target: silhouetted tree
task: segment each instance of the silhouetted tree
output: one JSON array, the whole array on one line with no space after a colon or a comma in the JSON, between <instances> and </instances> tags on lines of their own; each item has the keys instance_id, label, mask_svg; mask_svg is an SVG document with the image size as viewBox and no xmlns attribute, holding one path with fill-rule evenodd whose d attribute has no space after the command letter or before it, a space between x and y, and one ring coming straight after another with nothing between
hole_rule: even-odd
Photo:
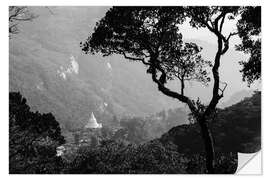
<instances>
[{"instance_id":1,"label":"silhouetted tree","mask_svg":"<svg viewBox=\"0 0 270 180\"><path fill-rule=\"evenodd\" d=\"M209 127L207 119L215 112L216 106L222 97L227 84L222 88L219 73L220 59L226 53L229 48L229 41L231 37L237 34L237 32L231 32L226 36L222 30L225 22L237 16L239 12L239 7L204 7L113 7L107 12L105 17L98 22L93 33L82 46L82 50L87 53L100 53L106 56L113 54L118 54L122 55L128 60L141 62L148 67L147 72L151 74L153 82L157 83L159 91L168 96L177 99L181 102L186 103L199 124L204 142L206 155L206 165L208 173L214 173L214 157L215 155L212 136ZM183 80L198 80L203 83L208 82L210 78L206 74L205 66L211 63L203 61L199 54L200 49L195 43L183 43L182 38L180 24L185 20L189 20L190 25L195 28L206 28L217 37L217 51L213 62L212 71L214 82L212 96L210 103L206 106L202 104L199 100L196 102L184 95L184 85L182 82L181 92L174 91L165 86L167 81L176 78ZM186 75L185 71L191 72ZM185 76L181 77L184 73Z\"/></svg>"},{"instance_id":2,"label":"silhouetted tree","mask_svg":"<svg viewBox=\"0 0 270 180\"><path fill-rule=\"evenodd\" d=\"M22 97L20 93L13 92L9 94L9 167L10 173L55 173L59 173L61 165L61 159L56 156L56 148L65 142L64 138L61 134L61 130L59 124L55 119L53 115L49 113L47 114L41 114L37 112L31 112L29 107L26 103L26 99Z\"/></svg>"},{"instance_id":3,"label":"silhouetted tree","mask_svg":"<svg viewBox=\"0 0 270 180\"><path fill-rule=\"evenodd\" d=\"M243 73L243 80L248 82L248 86L249 85L256 80L260 79L261 77L261 22L261 7L246 7L242 9L241 19L238 21L237 26L240 38L241 38L242 42L242 43L237 46L237 50L242 51L245 53L250 55L248 61L241 61L240 63L243 67L244 68L240 71Z\"/></svg>"},{"instance_id":4,"label":"silhouetted tree","mask_svg":"<svg viewBox=\"0 0 270 180\"><path fill-rule=\"evenodd\" d=\"M165 57L162 57L165 71L166 71L167 79L172 80L177 79L180 81L181 85L181 95L184 95L185 83L185 81L195 81L193 80L203 83L205 86L210 81L210 77L208 77L208 73L206 70L207 68L212 66L210 61L207 61L202 58L200 54L199 54L202 48L197 46L195 43L187 43L183 44L179 41L179 46L171 46L166 53Z\"/></svg>"}]
</instances>

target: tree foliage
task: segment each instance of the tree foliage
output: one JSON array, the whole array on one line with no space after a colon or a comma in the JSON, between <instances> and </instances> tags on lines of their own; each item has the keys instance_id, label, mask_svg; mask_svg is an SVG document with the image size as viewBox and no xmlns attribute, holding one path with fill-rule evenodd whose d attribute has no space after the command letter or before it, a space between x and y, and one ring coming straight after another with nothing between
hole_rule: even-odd
<instances>
[{"instance_id":1,"label":"tree foliage","mask_svg":"<svg viewBox=\"0 0 270 180\"><path fill-rule=\"evenodd\" d=\"M139 144L127 143L120 138L116 140L104 140L97 144L86 146L81 146L77 151L68 152L69 160L64 157L56 157L56 147L63 143L63 138L60 134L60 129L53 116L49 115L50 118L46 119L44 115L30 112L30 109L25 100L19 93L10 93L10 173L75 173L83 174L96 173L101 174L130 173L134 174L149 173L161 174L164 173L171 174L188 173L196 174L205 172L205 155L203 149L203 143L199 135L198 123L175 127L161 137L154 140ZM216 120L211 122L215 139L216 159L215 173L234 173L237 166L237 152L250 153L254 153L260 149L260 109L261 101L260 92L256 92L251 98L247 98L236 104L219 112ZM138 134L142 125L135 117L132 122L122 126L128 127L136 131L134 139L139 138ZM165 113L161 113L160 116L166 117ZM129 127L135 124L135 128Z\"/></svg>"},{"instance_id":2,"label":"tree foliage","mask_svg":"<svg viewBox=\"0 0 270 180\"><path fill-rule=\"evenodd\" d=\"M167 96L178 99L179 101L187 104L191 111L199 122L207 154L207 166L208 172L213 173L213 169L214 150L212 137L206 120L215 110L217 104L222 97L227 84L222 89L220 86L219 67L221 57L229 50L229 40L237 32L231 32L226 36L223 31L224 22L234 18L239 12L240 7L232 6L210 6L212 7L205 6L203 7L112 7L106 14L106 16L97 23L93 33L82 46L82 50L87 53L102 53L104 57L113 54L121 54L127 59L141 62L148 67L147 72L151 74L153 82L157 84L160 91ZM206 28L217 37L217 51L213 62L212 71L214 81L212 97L208 106L203 109L197 106L196 102L184 95L184 80L198 80L205 83L210 80L204 68L207 65L211 65L209 61L204 61L198 53L200 51L200 47L193 43L183 43L180 26L183 21L187 20L187 16L191 26L195 28ZM177 78L181 81L181 92L171 90L166 85L167 81Z\"/></svg>"},{"instance_id":3,"label":"tree foliage","mask_svg":"<svg viewBox=\"0 0 270 180\"><path fill-rule=\"evenodd\" d=\"M171 147L171 149L165 147L157 140L148 142L139 146L135 146L131 144L127 145L127 144L116 141L107 140L102 142L100 146L93 149L84 147L79 150L75 159L70 165L68 169L66 169L66 173L81 173L108 174L123 173L127 174L156 173L160 174L165 173L185 173L184 167L185 163L180 157L175 148Z\"/></svg>"},{"instance_id":4,"label":"tree foliage","mask_svg":"<svg viewBox=\"0 0 270 180\"><path fill-rule=\"evenodd\" d=\"M123 127L126 132L126 140L131 143L139 144L148 140L148 133L144 126L145 126L146 122L146 121L139 118L134 117L132 118L127 120L123 119L120 122L121 127Z\"/></svg>"},{"instance_id":5,"label":"tree foliage","mask_svg":"<svg viewBox=\"0 0 270 180\"><path fill-rule=\"evenodd\" d=\"M132 61L139 61L145 64L148 68L147 72L152 74L152 80L163 87L166 82L176 78L180 80L182 85L182 94L184 94L184 80L196 80L205 83L209 81L205 67L211 63L202 59L200 55L201 47L199 47L194 43L183 43L182 39L182 35L179 31L179 26L185 19L182 7L113 7L107 12L105 17L98 22L94 30L94 33L89 37L85 43L81 44L84 52L99 53L99 52L106 56L113 54L119 54ZM170 90L168 88L163 88L163 92ZM158 79L159 74L161 74Z\"/></svg>"},{"instance_id":6,"label":"tree foliage","mask_svg":"<svg viewBox=\"0 0 270 180\"><path fill-rule=\"evenodd\" d=\"M242 41L237 47L237 50L242 51L250 56L247 61L241 61L240 63L243 67L241 71L243 74L243 81L247 81L248 85L249 85L256 80L260 79L261 77L261 7L257 6L258 7L246 7L242 9L241 17L237 24L239 35Z\"/></svg>"},{"instance_id":7,"label":"tree foliage","mask_svg":"<svg viewBox=\"0 0 270 180\"><path fill-rule=\"evenodd\" d=\"M54 117L51 113L45 114L41 114L38 112L31 112L29 107L26 103L26 99L22 97L20 93L13 92L9 94L9 162L9 167L10 173L55 173L59 172L61 163L61 159L56 156L56 147L65 142L64 138L61 134L61 130L58 123Z\"/></svg>"},{"instance_id":8,"label":"tree foliage","mask_svg":"<svg viewBox=\"0 0 270 180\"><path fill-rule=\"evenodd\" d=\"M169 53L162 58L164 62L162 65L162 67L163 65L167 75L167 79L173 80L176 79L180 81L181 85L181 94L184 95L185 83L185 81L197 81L202 83L207 86L210 81L209 73L207 71L208 68L212 66L212 65L211 61L204 60L201 56L200 53L202 49L203 48L199 47L194 43L185 43L184 45L179 48L180 47L172 47L172 49L168 50Z\"/></svg>"},{"instance_id":9,"label":"tree foliage","mask_svg":"<svg viewBox=\"0 0 270 180\"><path fill-rule=\"evenodd\" d=\"M81 147L75 155L74 161L66 164L63 173L76 174L188 174L199 174L205 172L205 154L199 152L187 154L178 149L177 145L171 142L164 143L158 139L156 139L140 145L127 144L120 141L114 141L110 140L102 141L100 145L95 148L85 147ZM228 152L230 153L218 153L216 158L217 162L217 173L234 173L237 167L237 153Z\"/></svg>"}]
</instances>

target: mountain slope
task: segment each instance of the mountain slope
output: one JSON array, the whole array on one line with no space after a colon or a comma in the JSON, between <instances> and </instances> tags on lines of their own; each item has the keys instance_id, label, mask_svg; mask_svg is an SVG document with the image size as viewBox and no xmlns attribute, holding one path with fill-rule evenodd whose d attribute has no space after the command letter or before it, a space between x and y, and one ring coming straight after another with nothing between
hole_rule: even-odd
<instances>
[{"instance_id":1,"label":"mountain slope","mask_svg":"<svg viewBox=\"0 0 270 180\"><path fill-rule=\"evenodd\" d=\"M245 98L247 97L251 97L253 95L254 91L252 90L243 90L239 91L233 94L227 101L223 102L218 106L221 107L227 107L237 103L241 101Z\"/></svg>"},{"instance_id":2,"label":"mountain slope","mask_svg":"<svg viewBox=\"0 0 270 180\"><path fill-rule=\"evenodd\" d=\"M219 111L217 117L210 124L212 131L214 142L216 152L231 152L252 153L256 152L261 149L261 92L256 92L252 97L246 98L236 104L226 108ZM162 136L160 139L163 143L167 143L172 142L178 146L178 150L183 153L196 153L204 151L204 147L200 132L200 127L196 124L192 124L188 125L183 125L177 126L173 128Z\"/></svg>"},{"instance_id":3,"label":"mountain slope","mask_svg":"<svg viewBox=\"0 0 270 180\"><path fill-rule=\"evenodd\" d=\"M38 110L41 112L52 112L61 123L62 125L73 124L70 126L80 126L84 125L89 117L91 112L94 112L99 121L106 124L115 115L120 116L124 114L139 115L145 115L154 113L168 108L177 107L179 102L174 101L158 92L157 88L146 73L146 69L141 64L135 63L131 63L118 56L113 56L105 59L99 56L84 55L79 46L80 41L83 41L94 26L96 21L106 12L107 7L88 7L84 8L80 7L52 7L53 15L45 7L32 7L32 11L40 16L33 21L22 23L20 27L21 32L10 39L9 80L9 85L10 91L19 91L29 100L29 104L33 110Z\"/></svg>"},{"instance_id":4,"label":"mountain slope","mask_svg":"<svg viewBox=\"0 0 270 180\"><path fill-rule=\"evenodd\" d=\"M96 22L103 17L109 7L50 7L52 14L46 7L31 7L31 11L40 16L30 22L25 22L20 24L20 33L11 37L9 47L9 83L10 91L19 91L29 100L29 104L34 110L38 110L42 112L52 112L59 121L66 126L84 126L92 111L101 123L105 124L112 119L114 115L120 116L127 115L143 116L155 113L165 109L175 108L185 106L172 98L167 97L158 91L156 84L153 83L149 74L146 74L146 68L141 64L134 62L130 62L119 56L112 56L104 58L98 55L86 55L82 53L79 43L85 40L93 30ZM238 60L243 60L244 57L239 52L235 52L233 48L229 50L227 55L222 58L221 80L228 82L228 87L225 92L224 101L234 92L246 86L245 84L240 84L241 80L241 76L239 70ZM212 84L208 87L202 86L195 82L187 83L186 94L196 100L198 96L204 102L208 102L212 94ZM197 40L186 40L187 41L192 41L197 43L203 47L203 56L210 60L214 57L216 46L208 42ZM179 91L179 83L173 82L167 85L176 91Z\"/></svg>"}]
</instances>

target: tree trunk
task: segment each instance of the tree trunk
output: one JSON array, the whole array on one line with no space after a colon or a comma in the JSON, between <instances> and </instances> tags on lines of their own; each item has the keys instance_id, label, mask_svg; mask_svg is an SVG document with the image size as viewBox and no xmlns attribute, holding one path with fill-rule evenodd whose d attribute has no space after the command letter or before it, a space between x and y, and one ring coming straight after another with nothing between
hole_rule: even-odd
<instances>
[{"instance_id":1,"label":"tree trunk","mask_svg":"<svg viewBox=\"0 0 270 180\"><path fill-rule=\"evenodd\" d=\"M214 161L215 155L213 143L213 140L211 132L209 128L205 117L202 117L198 119L198 122L200 126L202 135L203 137L205 149L206 159L206 165L207 173L210 174L214 174Z\"/></svg>"},{"instance_id":2,"label":"tree trunk","mask_svg":"<svg viewBox=\"0 0 270 180\"><path fill-rule=\"evenodd\" d=\"M184 90L185 86L184 81L184 77L182 77L181 82L181 95L184 95Z\"/></svg>"}]
</instances>

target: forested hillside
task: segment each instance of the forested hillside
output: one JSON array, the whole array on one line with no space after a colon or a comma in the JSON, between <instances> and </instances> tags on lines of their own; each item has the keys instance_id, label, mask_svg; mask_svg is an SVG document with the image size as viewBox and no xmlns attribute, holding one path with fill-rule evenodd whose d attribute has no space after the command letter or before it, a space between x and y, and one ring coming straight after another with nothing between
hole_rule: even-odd
<instances>
[{"instance_id":1,"label":"forested hillside","mask_svg":"<svg viewBox=\"0 0 270 180\"><path fill-rule=\"evenodd\" d=\"M56 156L56 147L64 143L64 140L58 123L55 119L52 114L43 114L31 112L25 98L18 93L10 93L10 173L203 173L206 169L202 165L204 160L202 143L199 129L197 124L187 124L174 127L164 134L159 138L150 141L145 136L154 130L140 126L143 119L136 118L123 120L120 124L125 130L123 134L119 133L105 136L103 131L94 146L92 142L82 146L78 146L72 151L60 157ZM250 153L257 152L261 147L261 114L261 93L256 91L253 96L227 108L219 110L217 116L211 123L217 155L217 164L216 173L233 173L237 167L237 152ZM159 127L154 121L148 121L149 126L153 123L154 126ZM164 112L154 117L165 117ZM172 118L170 111L165 120Z\"/></svg>"},{"instance_id":2,"label":"forested hillside","mask_svg":"<svg viewBox=\"0 0 270 180\"><path fill-rule=\"evenodd\" d=\"M9 46L9 85L10 91L19 91L28 99L29 105L33 110L37 110L41 112L52 112L59 121L63 127L69 126L82 127L86 122L93 111L99 120L104 124L113 119L114 115L120 116L124 115L138 115L138 116L150 114L174 107L176 107L176 103L168 98L163 96L157 91L155 86L151 82L150 76L146 76L144 67L137 63L131 64L122 60L119 56L115 56L106 61L100 56L87 56L81 51L79 42L84 39L88 32L89 28L89 21L92 21L90 29L94 28L95 22L88 18L92 16L98 16L99 11L92 9L75 7L70 9L63 7L52 7L53 13L52 15L48 9L41 7L34 7L30 10L39 16L32 21L20 24L20 33L15 35L11 35ZM103 11L105 11L106 7L102 7Z\"/></svg>"},{"instance_id":3,"label":"forested hillside","mask_svg":"<svg viewBox=\"0 0 270 180\"><path fill-rule=\"evenodd\" d=\"M202 165L205 160L203 151L203 146L198 125L196 124L182 125L174 127L166 133L160 138L147 142L138 146L130 145L126 145L120 142L107 141L103 143L97 148L93 149L89 148L85 148L79 151L72 167L68 172L77 173L83 169L83 173L119 173L123 172L138 173L204 173L205 169ZM216 118L210 123L214 134L214 143L216 150L216 161L217 165L215 173L234 173L237 168L237 152L248 153L254 153L261 149L261 118L260 114L261 110L261 92L256 92L251 98L247 98L240 102L230 107L219 111ZM142 162L147 162L142 164ZM88 168L83 168L87 166Z\"/></svg>"},{"instance_id":4,"label":"forested hillside","mask_svg":"<svg viewBox=\"0 0 270 180\"><path fill-rule=\"evenodd\" d=\"M61 134L61 130L59 124L51 113L45 114L41 114L38 112L31 112L29 107L25 98L22 97L20 93L13 92L9 94L9 172L13 174L38 173L55 173L59 172L60 168L61 160L59 157L56 157L56 148L65 142L64 138Z\"/></svg>"},{"instance_id":5,"label":"forested hillside","mask_svg":"<svg viewBox=\"0 0 270 180\"><path fill-rule=\"evenodd\" d=\"M89 32L93 30L97 19L101 18L108 8L106 7L93 8L85 7L51 7L52 13L46 8L42 7L30 7L31 12L35 13L38 17L32 21L19 24L20 33L15 35L11 35L9 46L9 85L10 91L20 91L22 95L28 99L29 106L33 109L45 113L52 112L59 121L62 127L68 129L82 127L86 122L92 111L103 124L110 124L114 116L120 117L127 116L147 116L165 110L182 107L182 104L163 95L158 91L156 86L152 83L151 76L146 73L146 68L142 65L136 62L131 63L126 61L121 57L116 55L106 59L101 56L89 56L84 54L81 50L79 42L83 41ZM226 72L220 76L229 84L224 99L229 98L231 94L226 94L237 91L241 78L239 72L239 68L238 61L244 58L242 54L230 49L228 55L224 56L224 69L220 70ZM198 97L197 92L200 92L199 97L203 100L207 102L211 94L206 87L200 86L194 81L186 85L191 87L187 94L196 98ZM202 53L204 57L210 58L214 56L214 45L208 42L196 39L184 39L188 42L194 42L203 47ZM226 68L230 66L231 73L227 73ZM169 86L176 87L173 82ZM239 74L236 79L235 73ZM231 68L232 63L236 65Z\"/></svg>"},{"instance_id":6,"label":"forested hillside","mask_svg":"<svg viewBox=\"0 0 270 180\"><path fill-rule=\"evenodd\" d=\"M211 127L213 132L214 142L215 148L217 152L233 152L252 153L256 152L261 149L261 92L256 92L251 98L246 98L238 103L224 109L219 109L216 116L211 122ZM183 125L177 126L173 128L167 133L162 136L160 140L165 143L171 141L178 145L179 151L186 153L193 152L203 152L203 144L200 136L200 131L196 122L195 124Z\"/></svg>"}]
</instances>

